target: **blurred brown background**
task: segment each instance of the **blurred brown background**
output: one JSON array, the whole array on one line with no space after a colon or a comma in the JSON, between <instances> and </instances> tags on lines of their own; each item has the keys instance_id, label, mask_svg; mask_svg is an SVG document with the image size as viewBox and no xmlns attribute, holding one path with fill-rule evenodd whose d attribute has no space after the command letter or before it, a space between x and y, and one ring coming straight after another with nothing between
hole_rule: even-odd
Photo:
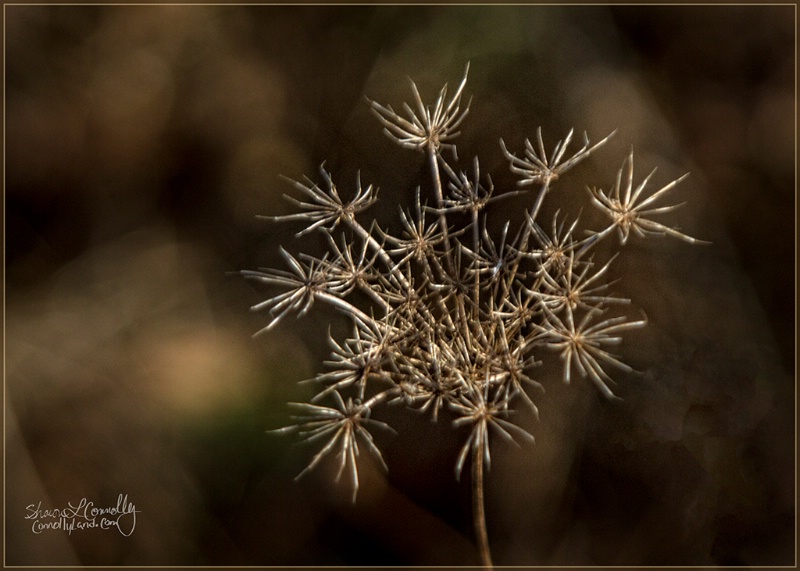
<instances>
[{"instance_id":1,"label":"blurred brown background","mask_svg":"<svg viewBox=\"0 0 800 571\"><path fill-rule=\"evenodd\" d=\"M406 76L413 77L428 100L445 81L455 86L469 60L473 104L458 144L462 165L478 155L500 191L514 186L497 143L501 135L513 150L541 124L549 148L573 126L596 140L619 127L611 142L562 182L548 205L574 215L587 205L584 185L610 186L630 146L635 147L637 181L658 164L654 186L691 171L672 199L689 203L668 221L713 246L692 246L670 239L634 243L615 263L619 286L651 320L644 332L630 336L620 351L641 374L617 376L623 406L608 406L583 382L566 388L547 376L540 423L524 422L538 440L533 447L497 446L487 485L489 532L497 565L787 565L795 563L794 301L795 241L795 6L571 6L306 7L302 6L172 6L6 6L5 366L6 406L6 564L19 565L467 565L479 562L472 546L468 487L452 478L459 437L447 425L399 420L397 437L381 439L391 471L386 476L365 465L357 504L322 472L294 482L312 450L265 431L288 422L287 401L308 399L308 387L296 383L318 372L327 353L325 327L345 331L336 313L323 308L252 340L267 318L247 310L266 294L232 272L279 264L278 244L296 251L316 244L294 240L295 229L255 218L290 211L279 174L316 179L322 161L349 192L359 168L364 181L382 188L373 213L384 227L396 224L397 203L407 204L424 168L420 157L391 145L365 105L365 95L397 107L410 96ZM83 498L110 507L121 492L141 511L130 538L108 530L32 533L25 506L62 507Z\"/></svg>"}]
</instances>

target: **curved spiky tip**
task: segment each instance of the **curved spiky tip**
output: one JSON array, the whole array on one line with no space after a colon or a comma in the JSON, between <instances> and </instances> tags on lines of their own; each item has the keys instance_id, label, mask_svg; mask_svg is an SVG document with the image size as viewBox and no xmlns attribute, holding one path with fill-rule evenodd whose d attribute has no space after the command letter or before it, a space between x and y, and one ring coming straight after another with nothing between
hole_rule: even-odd
<instances>
[{"instance_id":1,"label":"curved spiky tip","mask_svg":"<svg viewBox=\"0 0 800 571\"><path fill-rule=\"evenodd\" d=\"M403 107L406 117L400 115L389 105L385 106L367 98L372 111L384 127L384 133L403 148L426 152L437 152L443 147L450 148L455 155L455 146L450 142L461 133L457 129L469 111L469 103L462 111L461 106L462 93L466 83L469 67L468 63L463 77L454 95L446 102L447 83L440 90L436 102L430 106L425 104L415 83L409 78L413 99L413 104L404 103Z\"/></svg>"}]
</instances>

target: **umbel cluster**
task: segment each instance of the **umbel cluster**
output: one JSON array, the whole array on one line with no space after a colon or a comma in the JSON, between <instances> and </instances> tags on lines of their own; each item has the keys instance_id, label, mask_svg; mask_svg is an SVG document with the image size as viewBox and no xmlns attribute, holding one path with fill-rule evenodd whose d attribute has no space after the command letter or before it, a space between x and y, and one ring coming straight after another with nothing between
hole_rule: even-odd
<instances>
[{"instance_id":1,"label":"umbel cluster","mask_svg":"<svg viewBox=\"0 0 800 571\"><path fill-rule=\"evenodd\" d=\"M295 432L319 448L302 475L330 454L338 464L338 477L350 480L354 501L358 488L358 456L364 448L386 469L372 431L393 429L372 416L380 407L403 407L413 414L427 414L435 422L444 408L454 427L469 427L455 465L456 478L470 464L476 537L483 564L491 566L483 504L483 480L495 439L517 442L534 438L517 424L512 411L525 406L537 416L536 400L544 393L536 368L544 358L560 358L565 384L577 377L587 380L607 398L616 399L611 389L613 371L632 371L613 351L626 331L645 326L645 318L632 320L619 309L631 301L611 294L608 272L617 254L599 259L597 244L612 241L619 252L629 239L669 235L691 243L701 242L656 220L681 205L660 205L660 201L685 175L653 192L646 190L654 171L639 182L634 182L633 151L626 157L610 189L586 187L588 202L604 215L605 228L586 229L564 216L541 220L542 204L571 168L599 149L614 133L593 144L585 133L576 151L571 130L548 154L539 128L518 155L499 142L511 172L518 177L517 189L497 193L489 176L482 175L477 157L464 171L457 166L454 141L470 108L461 102L470 65L450 99L445 84L434 103L426 105L412 80L412 104L403 104L401 112L368 99L387 136L403 148L425 154L431 172L424 195L418 186L413 207L400 211L399 228L389 231L368 218L367 211L378 199L377 187L356 181L354 189L341 193L331 174L321 167L319 180L290 181L298 197L287 196L298 212L270 219L303 223L299 236L316 231L324 237L328 249L322 256L279 249L287 268L242 272L247 277L272 286L279 292L251 308L268 312L271 319L262 332L276 327L287 314L304 315L317 302L330 304L352 321L352 335L344 340L331 338L332 354L314 381L317 391L309 403L289 403L297 412L294 424L280 431ZM485 214L497 202L522 193L531 195L522 225L513 229L508 221L493 236Z\"/></svg>"}]
</instances>

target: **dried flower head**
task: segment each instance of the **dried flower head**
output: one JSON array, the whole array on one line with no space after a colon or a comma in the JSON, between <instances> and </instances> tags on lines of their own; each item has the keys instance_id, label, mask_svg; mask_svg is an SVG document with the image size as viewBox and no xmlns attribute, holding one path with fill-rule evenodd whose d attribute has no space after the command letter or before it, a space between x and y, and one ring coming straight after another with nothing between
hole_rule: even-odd
<instances>
[{"instance_id":1,"label":"dried flower head","mask_svg":"<svg viewBox=\"0 0 800 571\"><path fill-rule=\"evenodd\" d=\"M633 190L633 152L632 149L623 166L619 171L612 190L608 195L600 189L593 188L589 189L594 204L612 220L613 224L608 230L617 229L621 244L625 244L631 231L639 236L668 234L693 244L703 242L647 217L673 211L686 203L657 207L651 207L654 203L687 177L688 173L669 183L648 197L639 201L640 196L656 169L654 168L637 187ZM621 184L623 172L627 163L627 173L624 194L621 194Z\"/></svg>"},{"instance_id":2,"label":"dried flower head","mask_svg":"<svg viewBox=\"0 0 800 571\"><path fill-rule=\"evenodd\" d=\"M294 404L303 413L283 432L296 432L321 446L302 475L332 454L339 460L338 478L346 473L355 493L358 487L359 444L366 446L380 466L387 467L368 427L389 427L371 416L385 406L401 407L439 422L447 409L455 428L470 427L454 467L458 478L468 461L471 465L474 521L482 564L492 565L484 514L483 481L496 439L516 443L533 438L521 425L525 410L538 418L537 404L547 380L536 373L547 348L560 354L563 380L569 383L574 373L591 381L602 396L614 400L608 367L627 373L633 370L608 348L621 344L623 332L645 326L645 319L632 320L618 312L632 301L610 294L610 270L616 254L602 260L597 245L616 230L623 245L631 235L667 234L695 244L699 241L648 218L677 208L651 206L684 178L677 179L645 199L641 196L650 175L633 190L632 155L627 159L628 174L623 192L621 169L611 193L590 189L591 203L610 219L605 229L584 229L584 239L576 237L579 220L556 214L550 224L541 225L538 213L554 182L604 144L613 133L592 146L585 133L583 147L567 156L573 130L546 155L540 128L536 131L537 147L525 140L525 158L516 157L499 141L512 173L521 176L517 189L498 194L489 176L482 176L477 157L472 162L471 176L446 160L440 151L448 147L457 161L453 142L470 106L460 108L469 66L451 99L443 86L435 103L426 106L412 81L414 107L404 105L407 119L375 101L369 103L387 133L399 146L426 153L431 178L418 187L412 209L400 211L398 229L381 229L374 221L364 224L359 218L377 199L377 191L357 180L352 200L343 201L331 174L321 167L322 183L289 181L302 198L288 197L301 211L271 218L280 221L300 221L306 225L298 234L322 233L329 250L320 257L280 250L290 270L245 271L244 276L283 290L252 307L270 311L269 330L289 313L305 314L317 300L334 306L353 322L352 335L341 341L331 338L332 353L325 371L312 380L319 390L309 404ZM487 221L487 212L495 201L535 190L523 222L515 229L509 220L494 234ZM317 404L333 400L332 406Z\"/></svg>"},{"instance_id":3,"label":"dried flower head","mask_svg":"<svg viewBox=\"0 0 800 571\"><path fill-rule=\"evenodd\" d=\"M403 147L412 149L425 151L429 149L437 152L443 147L451 148L455 154L455 146L449 143L460 134L457 130L469 111L469 102L463 112L460 107L462 93L465 86L469 69L468 63L463 78L450 102L445 102L447 91L447 85L443 86L433 107L424 104L415 83L410 80L414 97L415 109L404 103L403 107L409 118L404 118L396 113L391 106L385 106L370 100L371 108L379 120L385 127L384 132Z\"/></svg>"}]
</instances>

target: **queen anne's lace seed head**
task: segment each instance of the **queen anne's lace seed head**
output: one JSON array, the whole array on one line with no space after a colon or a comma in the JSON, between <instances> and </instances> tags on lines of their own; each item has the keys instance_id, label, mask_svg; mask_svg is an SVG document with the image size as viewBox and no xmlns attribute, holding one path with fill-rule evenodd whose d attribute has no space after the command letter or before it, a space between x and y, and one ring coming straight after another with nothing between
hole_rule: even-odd
<instances>
[{"instance_id":1,"label":"queen anne's lace seed head","mask_svg":"<svg viewBox=\"0 0 800 571\"><path fill-rule=\"evenodd\" d=\"M670 235L693 244L703 242L656 221L648 219L652 216L671 212L686 203L657 207L653 207L654 203L687 177L688 173L669 183L648 197L641 200L643 190L657 169L653 169L637 187L633 189L633 153L632 149L623 166L619 171L612 189L607 195L602 189L593 188L589 189L593 204L611 219L612 225L609 230L616 228L622 245L626 243L631 232L641 237L649 235ZM624 190L621 194L622 177L627 164L627 174Z\"/></svg>"},{"instance_id":2,"label":"queen anne's lace seed head","mask_svg":"<svg viewBox=\"0 0 800 571\"><path fill-rule=\"evenodd\" d=\"M557 143L549 158L546 153L540 127L537 131L537 148L526 138L525 143L525 158L519 158L514 154L508 151L501 138L501 146L506 157L510 162L510 170L521 177L518 185L523 186L537 184L541 184L546 188L557 181L561 175L586 158L595 150L604 144L614 135L615 131L610 134L596 144L590 146L588 135L584 132L583 139L583 146L568 158L563 157L572 139L574 130L570 130L564 140Z\"/></svg>"},{"instance_id":3,"label":"queen anne's lace seed head","mask_svg":"<svg viewBox=\"0 0 800 571\"><path fill-rule=\"evenodd\" d=\"M278 221L299 220L312 223L299 232L298 236L314 231L318 228L322 228L330 232L342 222L354 219L355 214L365 210L377 200L377 191L371 185L366 188L361 187L360 174L357 181L357 189L354 197L348 202L342 201L336 186L333 182L330 175L322 165L319 170L325 184L325 189L321 188L309 179L304 183L287 178L286 180L307 197L306 201L298 200L290 196L285 197L304 211L299 213L272 217L265 217Z\"/></svg>"},{"instance_id":4,"label":"queen anne's lace seed head","mask_svg":"<svg viewBox=\"0 0 800 571\"><path fill-rule=\"evenodd\" d=\"M481 487L483 469L489 466L494 437L514 443L533 439L522 426L527 412L536 416L546 380L537 367L552 349L560 356L563 381L570 382L576 375L591 382L602 396L615 400L609 369L628 374L633 369L609 349L622 343L622 333L645 326L645 319L629 319L623 312L632 301L609 292L616 253L603 257L597 245L615 232L623 245L630 237L667 234L695 244L699 241L650 218L677 208L653 204L685 178L681 177L645 198L644 190L652 174L634 188L632 153L625 161L610 192L590 188L590 201L609 221L604 229L579 228L577 216L558 213L544 223L539 213L556 181L567 191L575 186L561 183L567 171L603 146L613 133L592 145L585 133L582 147L569 154L573 130L547 155L540 128L536 130L535 144L526 139L523 158L510 153L501 139L500 146L512 172L520 177L518 188L499 193L475 157L468 172L445 160L441 150L451 148L469 108L460 106L469 68L450 99L444 86L434 104L426 106L412 81L413 106L405 105L406 118L371 100L370 105L387 134L402 147L428 153L431 178L418 186L412 207L401 211L393 227L380 228L359 218L377 199L377 190L357 179L352 198L344 200L330 172L320 168L321 184L289 180L300 198L287 197L300 211L272 219L304 223L298 235L319 232L329 249L320 257L280 250L289 270L246 271L245 276L282 290L252 307L270 312L269 330L290 313L304 314L318 301L334 306L353 322L352 335L344 340L331 339L332 352L325 371L312 380L317 392L311 403L293 405L302 413L288 429L321 446L302 475L330 456L338 463L338 478L346 473L356 495L360 446L366 446L375 462L386 467L371 429L387 427L372 416L385 406L402 407L440 422L445 415L456 429L469 428L455 464L457 478L469 459L473 469L473 489ZM488 219L502 213L491 208L496 201L530 191L521 225L507 221L495 232ZM490 562L485 529L476 524L484 564Z\"/></svg>"},{"instance_id":5,"label":"queen anne's lace seed head","mask_svg":"<svg viewBox=\"0 0 800 571\"><path fill-rule=\"evenodd\" d=\"M450 101L446 103L447 85L442 88L435 104L425 106L415 83L410 80L415 106L414 110L407 104L402 105L407 115L407 119L396 113L391 106L384 106L369 99L372 110L385 128L384 132L393 140L403 147L426 152L438 152L442 148L450 148L455 156L455 146L450 142L461 133L457 130L469 111L469 104L461 111L461 98L466 82L469 69L468 63L462 80Z\"/></svg>"}]
</instances>

